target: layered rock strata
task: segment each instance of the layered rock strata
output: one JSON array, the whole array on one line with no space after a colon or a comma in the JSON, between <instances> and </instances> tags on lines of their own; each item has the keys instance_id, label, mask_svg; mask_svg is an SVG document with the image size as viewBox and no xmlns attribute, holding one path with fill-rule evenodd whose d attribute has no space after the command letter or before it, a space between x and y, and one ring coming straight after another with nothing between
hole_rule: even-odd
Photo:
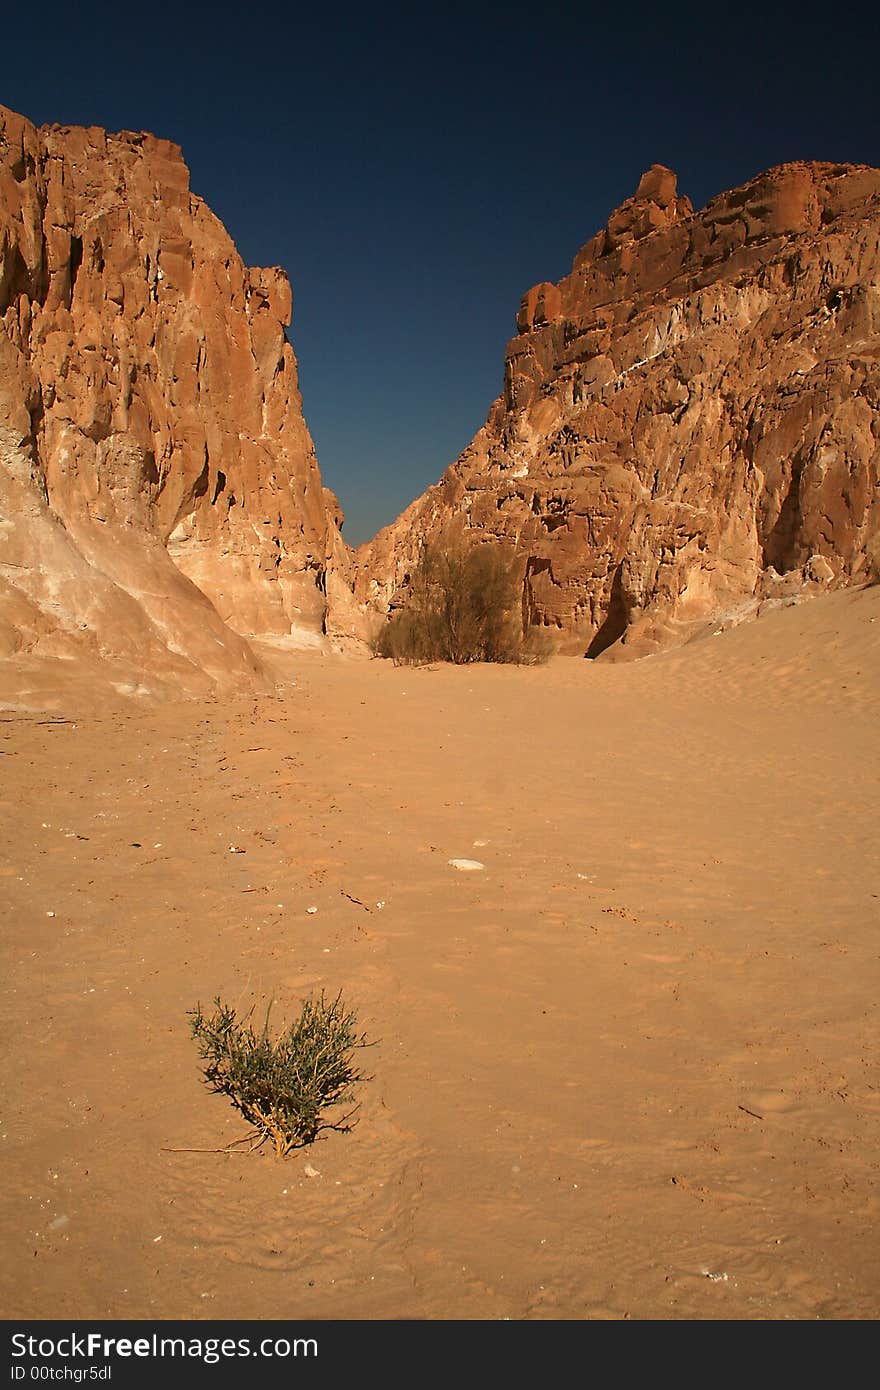
<instances>
[{"instance_id":1,"label":"layered rock strata","mask_svg":"<svg viewBox=\"0 0 880 1390\"><path fill-rule=\"evenodd\" d=\"M441 480L359 554L358 594L376 616L404 598L406 581L426 540L449 528L515 542L523 565L525 621L549 628L561 649L596 655L611 647L640 653L682 639L703 625L750 612L765 598L877 578L880 564L880 170L857 166L799 162L774 169L694 212L669 169L653 165L634 194L578 254L566 279L536 286L524 297L506 354L503 393L492 406L485 426Z\"/></svg>"},{"instance_id":2,"label":"layered rock strata","mask_svg":"<svg viewBox=\"0 0 880 1390\"><path fill-rule=\"evenodd\" d=\"M340 550L335 498L323 489L301 407L295 358L284 331L291 314L291 289L283 270L246 268L220 221L190 189L188 171L177 146L147 134L34 125L0 107L0 652L22 659L87 652L152 672L152 682L198 688L256 674L258 662L238 634L320 633L327 624L327 556Z\"/></svg>"}]
</instances>

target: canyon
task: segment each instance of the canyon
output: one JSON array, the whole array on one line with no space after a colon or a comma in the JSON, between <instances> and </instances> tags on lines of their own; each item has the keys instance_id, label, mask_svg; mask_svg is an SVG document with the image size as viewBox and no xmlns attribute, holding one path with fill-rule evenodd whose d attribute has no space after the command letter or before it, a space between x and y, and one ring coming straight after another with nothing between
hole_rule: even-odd
<instances>
[{"instance_id":1,"label":"canyon","mask_svg":"<svg viewBox=\"0 0 880 1390\"><path fill-rule=\"evenodd\" d=\"M525 294L488 422L440 481L364 547L346 546L340 504L321 480L288 339L292 289L283 270L246 268L221 222L193 192L179 148L147 134L35 125L0 107L0 989L9 1059L2 1128L0 1307L7 1318L337 1320L874 1319L878 1314L877 770L880 765L880 598L878 540L880 170L815 162L778 167L696 211L658 165L575 258L571 275ZM256 1019L291 1020L319 992L352 1005L372 1045L355 1128L281 1158L245 1148L242 1117L203 1083L190 1026L194 1005L222 996ZM545 663L408 666L366 658L369 638L404 604L426 544L504 545L520 568L523 621L556 650Z\"/></svg>"},{"instance_id":2,"label":"canyon","mask_svg":"<svg viewBox=\"0 0 880 1390\"><path fill-rule=\"evenodd\" d=\"M3 107L0 128L0 663L10 690L76 674L143 696L272 686L266 648L358 648L406 598L407 584L427 541L440 535L511 544L522 570L523 623L543 630L557 652L639 656L824 589L874 582L880 574L880 171L861 166L799 163L782 166L694 211L670 170L656 164L577 256L567 278L534 286L523 298L504 362L504 388L476 437L438 483L356 553L342 540L343 511L322 480L303 412L294 353L286 335L293 296L284 270L246 268L222 224L193 192L179 147L148 134L34 125Z\"/></svg>"},{"instance_id":3,"label":"canyon","mask_svg":"<svg viewBox=\"0 0 880 1390\"><path fill-rule=\"evenodd\" d=\"M359 553L358 593L380 613L401 598L422 546L437 532L513 542L524 566L523 621L546 628L562 652L643 654L825 588L876 581L880 569L880 171L857 166L801 163L779 167L693 211L670 170L656 165L643 175L636 193L576 255L571 273L558 284L537 284L523 298L505 358L503 394L493 403L485 426L440 481Z\"/></svg>"},{"instance_id":4,"label":"canyon","mask_svg":"<svg viewBox=\"0 0 880 1390\"><path fill-rule=\"evenodd\" d=\"M0 113L0 652L20 685L50 681L63 662L134 694L193 693L272 683L243 634L310 640L327 628L328 573L344 572L337 501L322 484L299 395L296 361L284 331L291 314L291 288L282 269L247 269L222 224L190 189L188 171L177 146L147 134L35 126L4 108Z\"/></svg>"}]
</instances>

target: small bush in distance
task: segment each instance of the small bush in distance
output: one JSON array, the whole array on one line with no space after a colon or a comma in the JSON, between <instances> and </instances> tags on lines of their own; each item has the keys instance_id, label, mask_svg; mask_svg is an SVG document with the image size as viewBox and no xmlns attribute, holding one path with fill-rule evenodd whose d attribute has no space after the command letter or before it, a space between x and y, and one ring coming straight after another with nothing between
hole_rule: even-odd
<instances>
[{"instance_id":1,"label":"small bush in distance","mask_svg":"<svg viewBox=\"0 0 880 1390\"><path fill-rule=\"evenodd\" d=\"M461 664L475 662L535 663L547 654L539 650L534 638L524 635L522 612L522 578L520 564L511 548L497 542L469 543L461 537L426 546L411 579L403 606L391 615L374 639L373 652L401 664L424 664L439 661Z\"/></svg>"},{"instance_id":2,"label":"small bush in distance","mask_svg":"<svg viewBox=\"0 0 880 1390\"><path fill-rule=\"evenodd\" d=\"M199 1044L205 1081L215 1091L228 1095L245 1119L262 1135L254 1147L271 1140L279 1157L313 1142L322 1130L350 1131L358 1105L353 1104L353 1086L367 1079L353 1062L355 1050L368 1045L365 1036L356 1032L356 1013L343 1005L341 994L329 1002L322 991L320 997L304 1000L297 1020L273 1039L268 1032L268 1012L262 1031L256 1032L249 1022L250 1014L240 1021L235 1009L215 999L213 1012L204 1014L200 1005L189 1012L192 1034ZM348 1107L338 1120L327 1118L325 1111L335 1106Z\"/></svg>"}]
</instances>

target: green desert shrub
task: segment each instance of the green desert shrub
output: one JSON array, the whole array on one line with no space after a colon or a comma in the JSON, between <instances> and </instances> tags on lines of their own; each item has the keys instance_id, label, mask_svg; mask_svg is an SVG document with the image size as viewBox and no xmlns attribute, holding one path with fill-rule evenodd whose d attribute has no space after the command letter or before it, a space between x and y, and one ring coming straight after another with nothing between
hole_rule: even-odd
<instances>
[{"instance_id":1,"label":"green desert shrub","mask_svg":"<svg viewBox=\"0 0 880 1390\"><path fill-rule=\"evenodd\" d=\"M369 1079L354 1064L355 1051L368 1045L365 1036L356 1031L356 1012L345 1007L339 994L329 1002L322 991L320 997L304 1000L297 1020L273 1039L269 1034L269 1016L258 1033L249 1022L253 1011L240 1021L234 1009L215 998L213 1012L204 1014L200 1004L189 1013L192 1034L199 1046L205 1080L212 1090L225 1094L259 1135L254 1148L269 1140L279 1157L313 1142L323 1130L349 1131L355 1122L354 1085ZM326 1115L335 1106L345 1111L337 1120Z\"/></svg>"},{"instance_id":2,"label":"green desert shrub","mask_svg":"<svg viewBox=\"0 0 880 1390\"><path fill-rule=\"evenodd\" d=\"M373 641L374 654L405 664L493 662L534 662L544 657L533 636L524 634L522 610L522 567L511 547L498 542L469 542L461 538L426 546L413 573L401 605L393 611Z\"/></svg>"}]
</instances>

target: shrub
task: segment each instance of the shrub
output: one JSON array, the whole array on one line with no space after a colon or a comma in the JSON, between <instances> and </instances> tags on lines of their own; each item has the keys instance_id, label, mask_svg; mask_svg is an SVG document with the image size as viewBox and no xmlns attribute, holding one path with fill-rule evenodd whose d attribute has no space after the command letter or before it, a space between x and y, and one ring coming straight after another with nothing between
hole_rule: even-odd
<instances>
[{"instance_id":1,"label":"shrub","mask_svg":"<svg viewBox=\"0 0 880 1390\"><path fill-rule=\"evenodd\" d=\"M469 543L462 538L426 546L410 581L403 605L391 615L372 643L375 655L392 658L396 663L417 664L442 661L460 664L475 662L534 662L542 657L533 638L524 636L522 613L522 578L520 564L511 548L497 542Z\"/></svg>"},{"instance_id":2,"label":"shrub","mask_svg":"<svg viewBox=\"0 0 880 1390\"><path fill-rule=\"evenodd\" d=\"M356 1033L356 1013L343 1005L340 994L329 1003L323 994L303 1001L299 1018L273 1041L268 1032L268 1012L261 1032L253 1030L249 1014L240 1022L235 1009L215 999L213 1013L205 1015L199 1005L190 1012L191 1030L204 1061L203 1076L212 1090L226 1094L246 1120L262 1135L254 1147L271 1140L279 1157L313 1142L322 1130L350 1131L358 1107L352 1104L354 1084L368 1079L353 1065L354 1050L368 1045L364 1035ZM336 1121L325 1118L324 1111L333 1106L351 1107Z\"/></svg>"}]
</instances>

